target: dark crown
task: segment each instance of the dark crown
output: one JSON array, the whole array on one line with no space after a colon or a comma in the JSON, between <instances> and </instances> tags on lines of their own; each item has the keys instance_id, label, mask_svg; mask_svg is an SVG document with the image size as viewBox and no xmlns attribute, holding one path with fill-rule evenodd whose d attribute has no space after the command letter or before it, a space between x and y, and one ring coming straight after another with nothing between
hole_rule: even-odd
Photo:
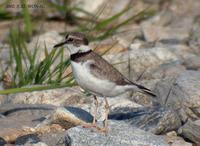
<instances>
[{"instance_id":1,"label":"dark crown","mask_svg":"<svg viewBox=\"0 0 200 146\"><path fill-rule=\"evenodd\" d=\"M76 46L84 45L88 45L89 43L88 39L86 37L83 33L77 32L70 32L72 33L68 33L66 36L66 40L67 42L72 44Z\"/></svg>"}]
</instances>

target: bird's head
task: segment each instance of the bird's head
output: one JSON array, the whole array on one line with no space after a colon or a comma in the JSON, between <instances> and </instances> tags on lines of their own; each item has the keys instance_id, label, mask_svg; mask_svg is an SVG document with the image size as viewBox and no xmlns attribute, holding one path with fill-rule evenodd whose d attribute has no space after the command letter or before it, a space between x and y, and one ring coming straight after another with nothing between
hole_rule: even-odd
<instances>
[{"instance_id":1,"label":"bird's head","mask_svg":"<svg viewBox=\"0 0 200 146\"><path fill-rule=\"evenodd\" d=\"M71 53L69 54L74 54L78 52L86 52L90 50L89 45L88 47L88 43L89 43L87 38L86 37L83 33L76 32L72 32L70 33L69 33L66 35L65 40L55 45L54 47L59 47L63 46L64 48L69 49L67 50Z\"/></svg>"}]
</instances>

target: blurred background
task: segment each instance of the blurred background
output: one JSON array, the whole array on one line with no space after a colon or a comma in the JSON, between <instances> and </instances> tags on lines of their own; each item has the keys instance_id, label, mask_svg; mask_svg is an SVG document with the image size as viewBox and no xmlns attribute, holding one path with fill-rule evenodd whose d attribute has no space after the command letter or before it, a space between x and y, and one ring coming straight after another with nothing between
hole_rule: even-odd
<instances>
[{"instance_id":1,"label":"blurred background","mask_svg":"<svg viewBox=\"0 0 200 146\"><path fill-rule=\"evenodd\" d=\"M175 146L191 146L200 144L200 137L199 133L200 121L200 31L200 0L84 0L0 0L0 7L0 113L0 137L12 136L13 132L7 134L9 129L20 128L25 125L33 127L37 124L42 124L41 120L34 120L44 118L49 112L42 110L33 112L30 108L50 108L55 109L55 106L74 106L79 107L77 113L86 114L80 112L80 108L86 111L90 112L92 100L90 94L80 88L76 83L71 73L69 55L67 50L53 48L54 45L64 39L65 35L69 32L76 31L84 33L88 38L90 42L90 47L96 52L101 55L125 76L132 81L136 81L140 84L154 91L158 96L155 103L150 97L140 93L128 93L117 98L108 99L111 106L110 118L127 121L128 130L124 130L122 125L121 132L126 132L120 135L123 140L129 129L135 126L146 131L150 131L154 134L163 134L168 144ZM149 133L143 133L139 135L141 131L137 133L142 140L143 135L149 138L144 145L159 145L165 143L160 136L156 137L149 136ZM18 108L29 110L17 112L9 117L10 111L14 111ZM49 138L51 144L56 142L60 137L55 140ZM12 143L16 138L6 140ZM100 99L100 106L103 106L103 101ZM116 122L114 128L121 124ZM155 138L157 144L153 143ZM73 141L78 136L74 136ZM112 142L116 142L117 137ZM84 132L87 136L91 135ZM124 112L125 116L121 116Z\"/></svg>"}]
</instances>

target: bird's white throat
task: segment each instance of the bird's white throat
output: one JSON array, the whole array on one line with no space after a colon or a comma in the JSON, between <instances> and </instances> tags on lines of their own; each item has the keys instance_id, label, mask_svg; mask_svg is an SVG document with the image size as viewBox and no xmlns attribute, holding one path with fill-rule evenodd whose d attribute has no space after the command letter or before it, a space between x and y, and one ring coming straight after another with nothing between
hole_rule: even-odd
<instances>
[{"instance_id":1,"label":"bird's white throat","mask_svg":"<svg viewBox=\"0 0 200 146\"><path fill-rule=\"evenodd\" d=\"M72 44L65 44L64 47L65 48L69 51L70 55L75 54L79 52L81 53L82 52L87 52L91 50L89 46L87 45L75 46Z\"/></svg>"}]
</instances>

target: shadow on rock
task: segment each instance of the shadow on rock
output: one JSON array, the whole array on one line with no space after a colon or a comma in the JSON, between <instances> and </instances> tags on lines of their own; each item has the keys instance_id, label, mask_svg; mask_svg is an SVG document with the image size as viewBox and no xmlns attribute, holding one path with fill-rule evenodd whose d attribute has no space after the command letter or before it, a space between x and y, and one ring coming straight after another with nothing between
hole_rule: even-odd
<instances>
[{"instance_id":1,"label":"shadow on rock","mask_svg":"<svg viewBox=\"0 0 200 146\"><path fill-rule=\"evenodd\" d=\"M130 124L134 126L144 130L153 132L155 134L161 134L165 133L169 131L178 129L181 125L181 122L176 112L173 110L165 107L157 106L158 107L131 108L133 109L127 108L118 108L111 112L108 119L117 120L124 120Z\"/></svg>"}]
</instances>

